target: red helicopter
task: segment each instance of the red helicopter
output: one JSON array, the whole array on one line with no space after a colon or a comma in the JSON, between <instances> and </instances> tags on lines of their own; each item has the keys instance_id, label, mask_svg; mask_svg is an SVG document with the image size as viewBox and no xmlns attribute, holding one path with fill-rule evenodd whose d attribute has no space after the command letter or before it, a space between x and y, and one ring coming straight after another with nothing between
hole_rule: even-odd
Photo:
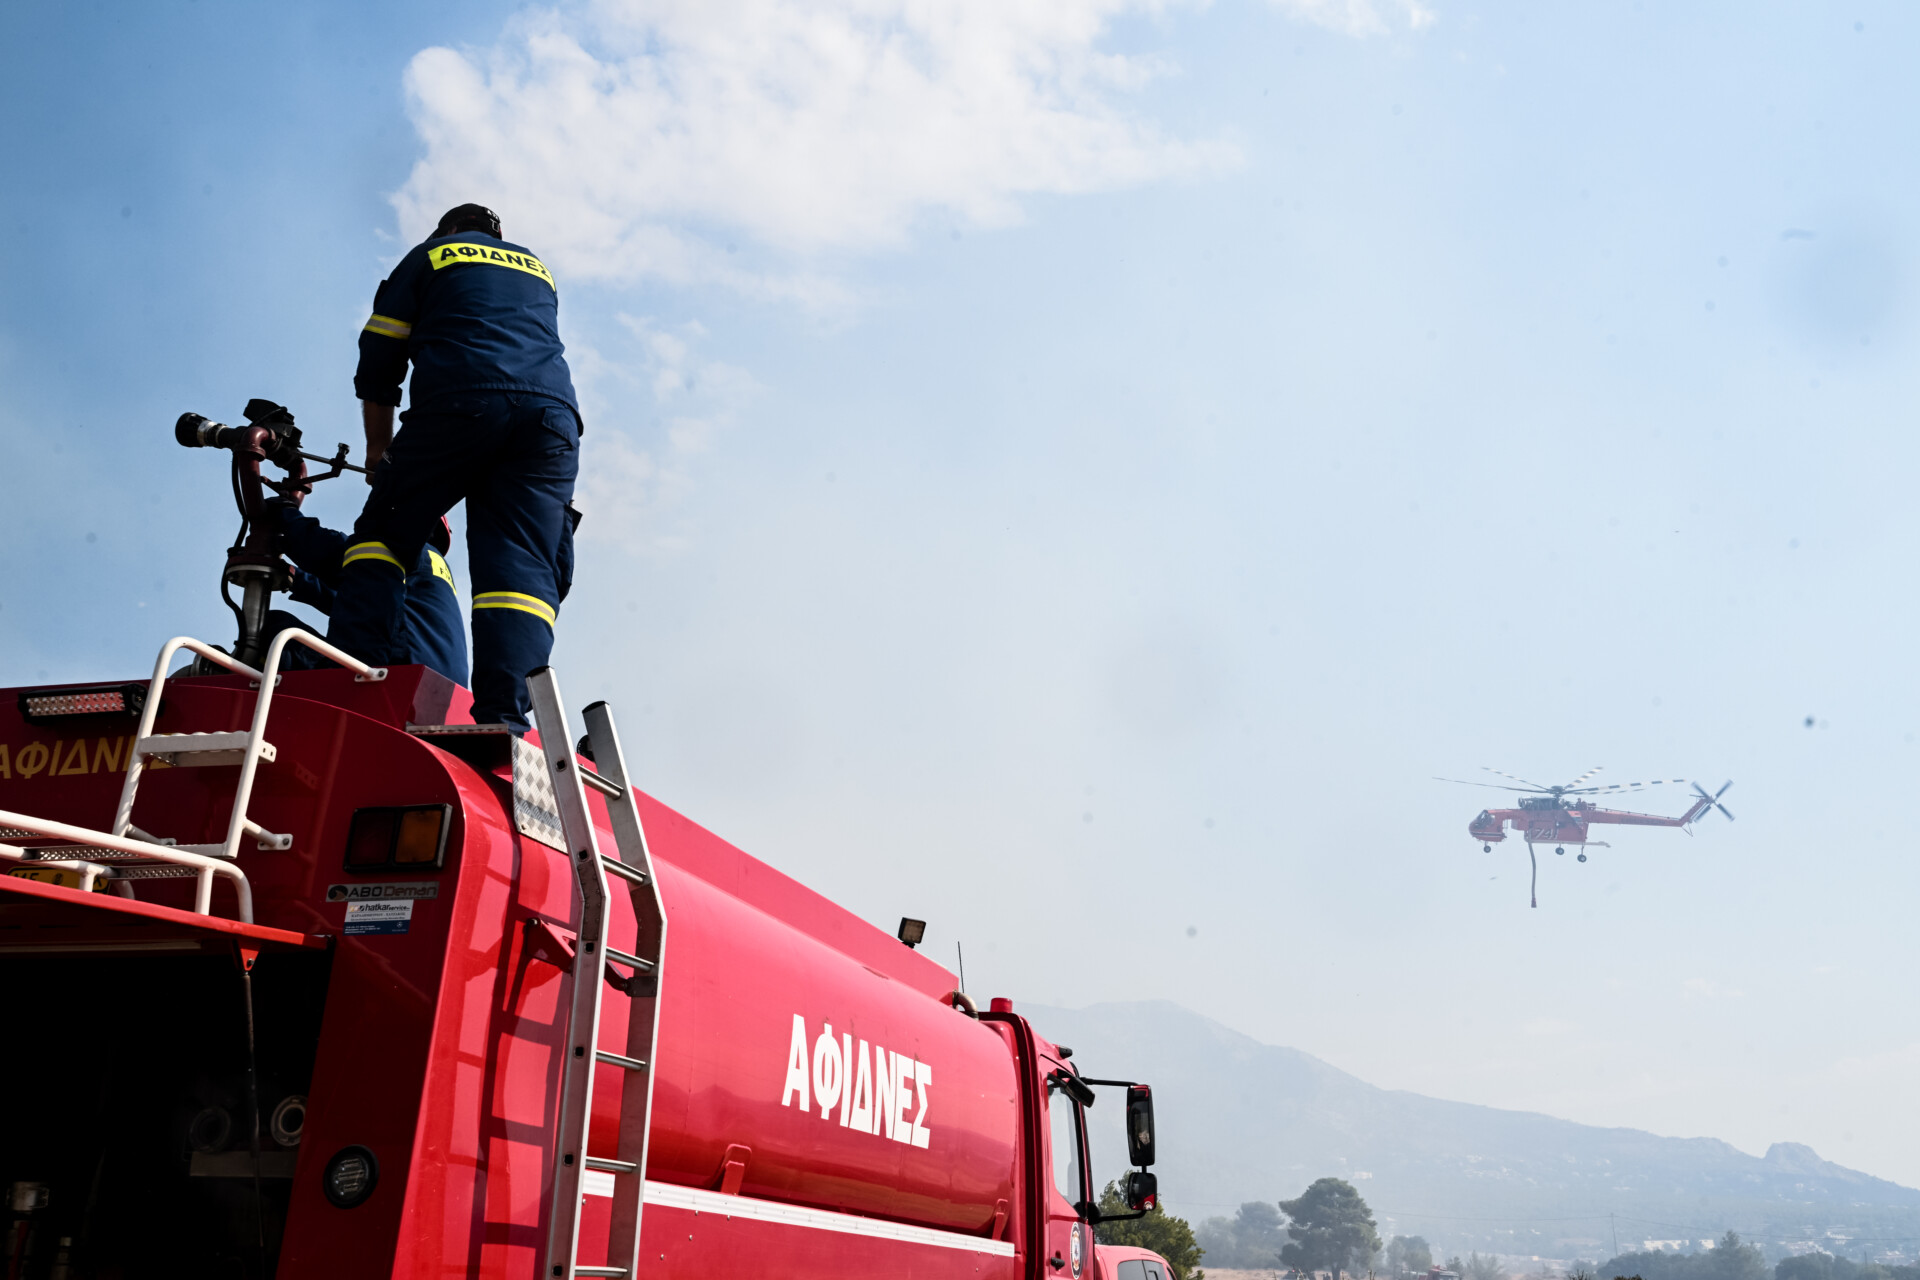
<instances>
[{"instance_id":1,"label":"red helicopter","mask_svg":"<svg viewBox=\"0 0 1920 1280\"><path fill-rule=\"evenodd\" d=\"M1692 783L1696 796L1687 812L1675 818L1600 808L1576 797L1638 791L1652 786L1682 784L1686 779L1657 780L1602 786L1581 786L1601 770L1598 765L1565 785L1543 786L1488 768L1484 770L1521 785L1513 786L1443 778L1439 780L1527 793L1515 809L1482 810L1468 827L1470 835L1483 841L1483 851L1492 852L1492 843L1506 840L1505 828L1510 823L1527 843L1533 871L1532 906L1537 907L1537 862L1534 851L1535 844L1554 844L1556 854L1564 855L1569 844L1583 847L1576 860L1588 861L1584 846L1611 847L1605 842L1587 839L1590 824L1633 825L1688 828L1711 808L1716 808L1731 821L1734 817L1719 800L1733 784L1728 780L1717 792L1709 794L1697 783Z\"/></svg>"}]
</instances>

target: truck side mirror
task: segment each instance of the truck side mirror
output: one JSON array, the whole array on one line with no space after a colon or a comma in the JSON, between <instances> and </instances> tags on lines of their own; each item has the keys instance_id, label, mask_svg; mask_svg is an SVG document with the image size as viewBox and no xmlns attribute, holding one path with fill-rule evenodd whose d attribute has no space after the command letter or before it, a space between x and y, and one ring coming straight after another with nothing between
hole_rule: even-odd
<instances>
[{"instance_id":1,"label":"truck side mirror","mask_svg":"<svg viewBox=\"0 0 1920 1280\"><path fill-rule=\"evenodd\" d=\"M1143 1168L1155 1162L1154 1117L1151 1089L1148 1085L1136 1084L1128 1086L1126 1105L1126 1131L1130 1164ZM1148 1181L1153 1182L1149 1174Z\"/></svg>"},{"instance_id":2,"label":"truck side mirror","mask_svg":"<svg viewBox=\"0 0 1920 1280\"><path fill-rule=\"evenodd\" d=\"M1136 1212L1152 1211L1157 1202L1157 1179L1153 1173L1143 1170L1134 1170L1127 1174L1125 1197L1129 1209Z\"/></svg>"}]
</instances>

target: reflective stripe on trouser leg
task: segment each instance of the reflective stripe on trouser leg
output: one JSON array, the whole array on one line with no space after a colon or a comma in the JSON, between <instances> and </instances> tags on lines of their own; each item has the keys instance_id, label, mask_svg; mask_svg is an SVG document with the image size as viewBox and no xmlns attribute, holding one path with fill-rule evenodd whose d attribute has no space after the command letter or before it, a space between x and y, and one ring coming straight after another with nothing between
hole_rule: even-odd
<instances>
[{"instance_id":1,"label":"reflective stripe on trouser leg","mask_svg":"<svg viewBox=\"0 0 1920 1280\"><path fill-rule=\"evenodd\" d=\"M553 629L541 612L521 605L485 603L482 597L504 593L483 593L475 598L472 616L473 655L472 680L475 704L485 715L522 731L529 727L530 700L526 686L526 673L548 664L553 645ZM530 598L550 615L553 610L534 597Z\"/></svg>"},{"instance_id":2,"label":"reflective stripe on trouser leg","mask_svg":"<svg viewBox=\"0 0 1920 1280\"><path fill-rule=\"evenodd\" d=\"M513 591L490 591L476 593L472 606L476 611L486 609L505 609L525 612L541 619L551 627L556 619L556 610L537 596Z\"/></svg>"}]
</instances>

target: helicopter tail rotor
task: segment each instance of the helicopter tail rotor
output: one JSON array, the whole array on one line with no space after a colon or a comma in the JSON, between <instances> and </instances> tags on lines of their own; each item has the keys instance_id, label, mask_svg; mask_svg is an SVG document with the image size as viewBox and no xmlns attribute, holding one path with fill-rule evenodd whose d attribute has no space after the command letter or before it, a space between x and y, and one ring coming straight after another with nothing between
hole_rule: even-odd
<instances>
[{"instance_id":1,"label":"helicopter tail rotor","mask_svg":"<svg viewBox=\"0 0 1920 1280\"><path fill-rule=\"evenodd\" d=\"M1733 785L1730 779L1716 792L1710 794L1696 782L1692 784L1696 793L1709 807L1718 809L1729 821L1734 820L1734 815L1720 802L1720 798ZM1703 807L1702 816L1707 811Z\"/></svg>"}]
</instances>

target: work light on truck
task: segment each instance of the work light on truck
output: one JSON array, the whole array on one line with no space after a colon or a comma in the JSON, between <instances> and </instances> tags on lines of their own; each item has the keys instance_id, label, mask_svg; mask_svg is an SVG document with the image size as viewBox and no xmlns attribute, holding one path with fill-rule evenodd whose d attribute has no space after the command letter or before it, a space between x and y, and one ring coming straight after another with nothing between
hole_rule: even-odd
<instances>
[{"instance_id":1,"label":"work light on truck","mask_svg":"<svg viewBox=\"0 0 1920 1280\"><path fill-rule=\"evenodd\" d=\"M112 687L68 688L30 690L20 693L18 704L22 718L30 723L45 723L77 717L115 715L137 718L144 707L147 689L138 683Z\"/></svg>"}]
</instances>

